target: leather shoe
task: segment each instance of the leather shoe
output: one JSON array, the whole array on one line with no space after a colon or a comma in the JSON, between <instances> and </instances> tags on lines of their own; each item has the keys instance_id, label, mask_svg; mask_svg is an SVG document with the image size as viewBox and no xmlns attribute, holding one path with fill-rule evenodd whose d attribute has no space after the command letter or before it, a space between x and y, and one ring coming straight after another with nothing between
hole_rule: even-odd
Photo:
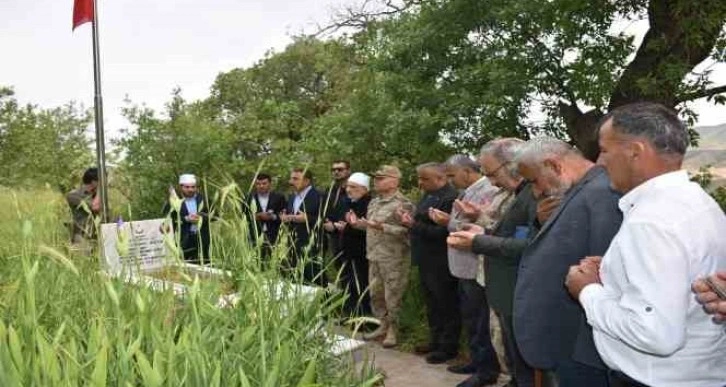
<instances>
[{"instance_id":1,"label":"leather shoe","mask_svg":"<svg viewBox=\"0 0 726 387\"><path fill-rule=\"evenodd\" d=\"M485 379L477 375L473 375L467 379L457 385L456 387L483 387L493 385L497 382L498 376L489 377Z\"/></svg>"},{"instance_id":2,"label":"leather shoe","mask_svg":"<svg viewBox=\"0 0 726 387\"><path fill-rule=\"evenodd\" d=\"M426 357L426 362L430 364L440 364L457 357L457 353L445 352L439 351L435 351L430 353Z\"/></svg>"},{"instance_id":3,"label":"leather shoe","mask_svg":"<svg viewBox=\"0 0 726 387\"><path fill-rule=\"evenodd\" d=\"M473 374L476 372L477 368L474 364L470 363L466 364L462 364L454 365L447 367L447 372L448 371L455 374Z\"/></svg>"}]
</instances>

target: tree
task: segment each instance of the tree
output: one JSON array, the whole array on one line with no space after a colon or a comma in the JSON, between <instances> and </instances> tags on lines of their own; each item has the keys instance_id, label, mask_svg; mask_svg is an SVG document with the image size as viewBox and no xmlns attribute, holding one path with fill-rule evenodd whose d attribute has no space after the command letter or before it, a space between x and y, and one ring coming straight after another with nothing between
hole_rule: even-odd
<instances>
[{"instance_id":1,"label":"tree","mask_svg":"<svg viewBox=\"0 0 726 387\"><path fill-rule=\"evenodd\" d=\"M633 101L648 100L679 108L691 122L695 117L686 104L694 99L706 97L717 103L723 103L726 85L713 86L709 80L710 71L693 74L694 68L705 60L722 61L726 58L726 2L719 0L543 0L518 1L496 0L452 0L424 1L407 0L399 3L387 1L376 11L348 11L334 26L357 26L375 49L374 54L380 69L400 75L398 89L408 91L398 95L398 99L434 112L449 112L452 116L442 127L442 134L455 143L470 147L476 145L470 137L486 137L477 131L477 125L489 132L501 133L516 131L524 136L542 131L568 138L594 160L597 155L595 125L606 111ZM648 30L640 46L635 50L632 37L616 30L617 26L636 19L648 19ZM532 113L541 110L545 115L540 119L531 117Z\"/></svg>"},{"instance_id":2,"label":"tree","mask_svg":"<svg viewBox=\"0 0 726 387\"><path fill-rule=\"evenodd\" d=\"M203 102L188 103L181 97L181 91L176 89L165 111L166 117L159 117L152 109L131 105L124 109L123 114L134 127L122 131L123 137L115 143L117 149L123 156L115 179L117 187L130 202L132 215L136 218L160 217L163 205L168 196L168 188L176 185L178 176L183 173L194 173L206 184L200 184L201 188L209 190L210 197L213 193L215 186L225 185L235 180L233 176L240 167L241 161L235 146L235 137L231 130L210 118L208 108Z\"/></svg>"},{"instance_id":3,"label":"tree","mask_svg":"<svg viewBox=\"0 0 726 387\"><path fill-rule=\"evenodd\" d=\"M91 120L90 112L71 103L59 108L43 109L31 104L22 106L13 98L14 92L9 88L0 88L0 180L4 186L40 186L47 184L64 193L79 184L80 176L93 162L91 142L86 132Z\"/></svg>"}]
</instances>

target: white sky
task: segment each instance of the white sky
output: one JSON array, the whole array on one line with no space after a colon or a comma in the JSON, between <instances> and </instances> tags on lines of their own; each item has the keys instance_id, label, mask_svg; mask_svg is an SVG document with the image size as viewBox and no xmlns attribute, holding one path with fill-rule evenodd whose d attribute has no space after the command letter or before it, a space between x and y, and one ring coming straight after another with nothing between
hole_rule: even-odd
<instances>
[{"instance_id":1,"label":"white sky","mask_svg":"<svg viewBox=\"0 0 726 387\"><path fill-rule=\"evenodd\" d=\"M311 31L315 22L325 24L334 9L343 4L355 3L355 0L153 0L119 0L109 1L99 0L104 108L107 136L113 136L128 123L119 115L126 95L135 103L143 103L159 111L169 99L172 89L177 86L182 88L184 97L191 100L207 97L216 74L238 67L246 67L261 59L268 49L282 50L291 40L290 36L302 30ZM0 85L13 86L19 101L35 103L43 107L58 106L74 99L90 108L93 103L93 84L90 23L71 31L72 9L73 0L0 0ZM699 125L713 125L726 122L726 108L713 106L703 102L695 104L701 116ZM716 66L716 80L726 84L726 65Z\"/></svg>"}]
</instances>

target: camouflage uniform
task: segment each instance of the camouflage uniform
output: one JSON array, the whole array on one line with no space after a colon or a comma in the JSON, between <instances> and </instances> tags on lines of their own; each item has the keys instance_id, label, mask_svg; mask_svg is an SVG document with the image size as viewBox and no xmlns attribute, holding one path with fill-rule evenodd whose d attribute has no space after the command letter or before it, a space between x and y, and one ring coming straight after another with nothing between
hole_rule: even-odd
<instances>
[{"instance_id":1,"label":"camouflage uniform","mask_svg":"<svg viewBox=\"0 0 726 387\"><path fill-rule=\"evenodd\" d=\"M402 299L407 286L410 269L410 248L407 228L401 225L400 220L396 213L397 209L402 207L405 211L413 211L413 203L397 191L393 196L387 198L377 197L370 202L367 213L367 220L382 223L383 230L369 228L366 233L367 255L369 261L369 288L372 308L374 315L385 323L396 325L401 307Z\"/></svg>"},{"instance_id":2,"label":"camouflage uniform","mask_svg":"<svg viewBox=\"0 0 726 387\"><path fill-rule=\"evenodd\" d=\"M95 238L95 230L91 209L93 195L85 191L84 186L77 189L66 194L66 199L71 211L72 216L71 233L71 244L83 244L86 240Z\"/></svg>"}]
</instances>

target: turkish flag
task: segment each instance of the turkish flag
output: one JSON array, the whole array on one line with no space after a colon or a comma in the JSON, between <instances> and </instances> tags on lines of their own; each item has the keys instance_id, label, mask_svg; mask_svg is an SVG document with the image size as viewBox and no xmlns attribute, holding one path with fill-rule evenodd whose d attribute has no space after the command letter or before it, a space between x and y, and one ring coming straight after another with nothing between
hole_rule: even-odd
<instances>
[{"instance_id":1,"label":"turkish flag","mask_svg":"<svg viewBox=\"0 0 726 387\"><path fill-rule=\"evenodd\" d=\"M73 21L73 30L77 27L88 22L93 22L94 18L94 0L74 0Z\"/></svg>"}]
</instances>

